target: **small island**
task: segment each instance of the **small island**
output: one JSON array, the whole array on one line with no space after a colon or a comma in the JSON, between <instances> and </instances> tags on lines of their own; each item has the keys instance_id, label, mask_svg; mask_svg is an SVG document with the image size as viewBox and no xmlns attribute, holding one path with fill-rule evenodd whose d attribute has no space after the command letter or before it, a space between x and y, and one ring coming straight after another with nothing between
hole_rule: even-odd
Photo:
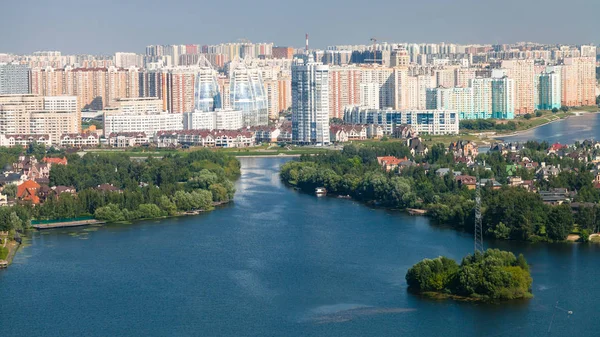
<instances>
[{"instance_id":1,"label":"small island","mask_svg":"<svg viewBox=\"0 0 600 337\"><path fill-rule=\"evenodd\" d=\"M532 298L531 288L532 280L527 262L521 253L517 258L513 253L496 249L489 249L482 253L477 252L473 255L467 255L459 265L453 260L446 257L440 257L433 259L425 259L419 262L409 269L406 275L406 280L410 291L431 297L489 301L494 300L510 300L528 298Z\"/></svg>"}]
</instances>

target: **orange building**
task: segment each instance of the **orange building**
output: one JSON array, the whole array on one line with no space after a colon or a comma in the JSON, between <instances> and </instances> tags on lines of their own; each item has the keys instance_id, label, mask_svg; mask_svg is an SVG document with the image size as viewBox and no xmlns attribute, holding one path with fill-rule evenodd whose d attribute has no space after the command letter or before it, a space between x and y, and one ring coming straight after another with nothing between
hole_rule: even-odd
<instances>
[{"instance_id":1,"label":"orange building","mask_svg":"<svg viewBox=\"0 0 600 337\"><path fill-rule=\"evenodd\" d=\"M29 180L17 186L17 193L16 195L17 199L25 201L30 201L34 204L39 204L40 202L39 198L37 194L40 187L40 185L33 180Z\"/></svg>"},{"instance_id":2,"label":"orange building","mask_svg":"<svg viewBox=\"0 0 600 337\"><path fill-rule=\"evenodd\" d=\"M293 59L294 49L290 47L273 47L272 50L272 54L273 58L278 59Z\"/></svg>"}]
</instances>

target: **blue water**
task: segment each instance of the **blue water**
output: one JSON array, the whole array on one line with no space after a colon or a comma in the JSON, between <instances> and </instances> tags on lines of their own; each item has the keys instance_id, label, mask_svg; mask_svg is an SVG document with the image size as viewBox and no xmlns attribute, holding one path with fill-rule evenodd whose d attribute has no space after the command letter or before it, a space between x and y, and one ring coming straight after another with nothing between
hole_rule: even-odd
<instances>
[{"instance_id":1,"label":"blue water","mask_svg":"<svg viewBox=\"0 0 600 337\"><path fill-rule=\"evenodd\" d=\"M528 140L548 141L550 144L558 142L562 144L571 144L577 141L582 141L588 139L600 141L600 113L591 113L578 116L573 116L566 119L547 124L512 137L503 137L504 141L516 142L524 142Z\"/></svg>"},{"instance_id":2,"label":"blue water","mask_svg":"<svg viewBox=\"0 0 600 337\"><path fill-rule=\"evenodd\" d=\"M37 232L19 253L10 269L0 271L0 336L413 336L546 336L555 303L575 313L570 316L557 310L550 336L597 336L600 329L598 300L600 296L598 259L600 246L575 244L525 244L509 242L486 243L492 246L524 253L532 266L534 299L506 304L478 304L424 299L407 293L404 277L409 266L424 258L444 254L458 259L473 249L470 235L430 225L425 217L409 217L401 213L369 208L354 201L302 194L282 186L277 174L282 158L242 159L242 177L237 183L237 193L233 204L199 216L122 225Z\"/></svg>"}]
</instances>

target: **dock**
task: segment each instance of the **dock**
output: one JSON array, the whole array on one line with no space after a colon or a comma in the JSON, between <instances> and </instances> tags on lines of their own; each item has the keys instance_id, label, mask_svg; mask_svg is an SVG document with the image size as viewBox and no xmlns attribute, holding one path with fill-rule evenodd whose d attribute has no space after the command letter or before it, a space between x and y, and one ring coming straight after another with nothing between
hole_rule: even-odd
<instances>
[{"instance_id":1,"label":"dock","mask_svg":"<svg viewBox=\"0 0 600 337\"><path fill-rule=\"evenodd\" d=\"M57 222L45 224L40 224L32 225L32 227L38 230L50 229L61 228L75 227L93 225L103 224L106 222L93 219L88 220L73 221L61 222Z\"/></svg>"},{"instance_id":2,"label":"dock","mask_svg":"<svg viewBox=\"0 0 600 337\"><path fill-rule=\"evenodd\" d=\"M427 210L419 209L409 209L411 208L407 209L407 210L410 215L416 215L420 216L425 215L427 214Z\"/></svg>"}]
</instances>

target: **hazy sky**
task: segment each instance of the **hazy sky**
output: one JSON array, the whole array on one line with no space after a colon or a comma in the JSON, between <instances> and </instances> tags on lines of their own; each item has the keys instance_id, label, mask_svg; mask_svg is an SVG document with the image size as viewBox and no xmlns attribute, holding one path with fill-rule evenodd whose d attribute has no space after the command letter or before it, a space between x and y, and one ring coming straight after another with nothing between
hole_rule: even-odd
<instances>
[{"instance_id":1,"label":"hazy sky","mask_svg":"<svg viewBox=\"0 0 600 337\"><path fill-rule=\"evenodd\" d=\"M222 42L234 42L243 37L254 42L273 42L277 45L303 47L305 32L310 33L310 46L318 48L336 44L368 44L370 36L382 41L397 42L505 43L528 41L547 43L598 43L600 39L595 17L600 11L600 1L596 0L384 0L252 0L246 1L230 0L20 0L14 1L2 0L0 26L0 52L29 53L39 50L59 50L65 53L113 53L118 51L143 53L147 44L212 44Z\"/></svg>"}]
</instances>

